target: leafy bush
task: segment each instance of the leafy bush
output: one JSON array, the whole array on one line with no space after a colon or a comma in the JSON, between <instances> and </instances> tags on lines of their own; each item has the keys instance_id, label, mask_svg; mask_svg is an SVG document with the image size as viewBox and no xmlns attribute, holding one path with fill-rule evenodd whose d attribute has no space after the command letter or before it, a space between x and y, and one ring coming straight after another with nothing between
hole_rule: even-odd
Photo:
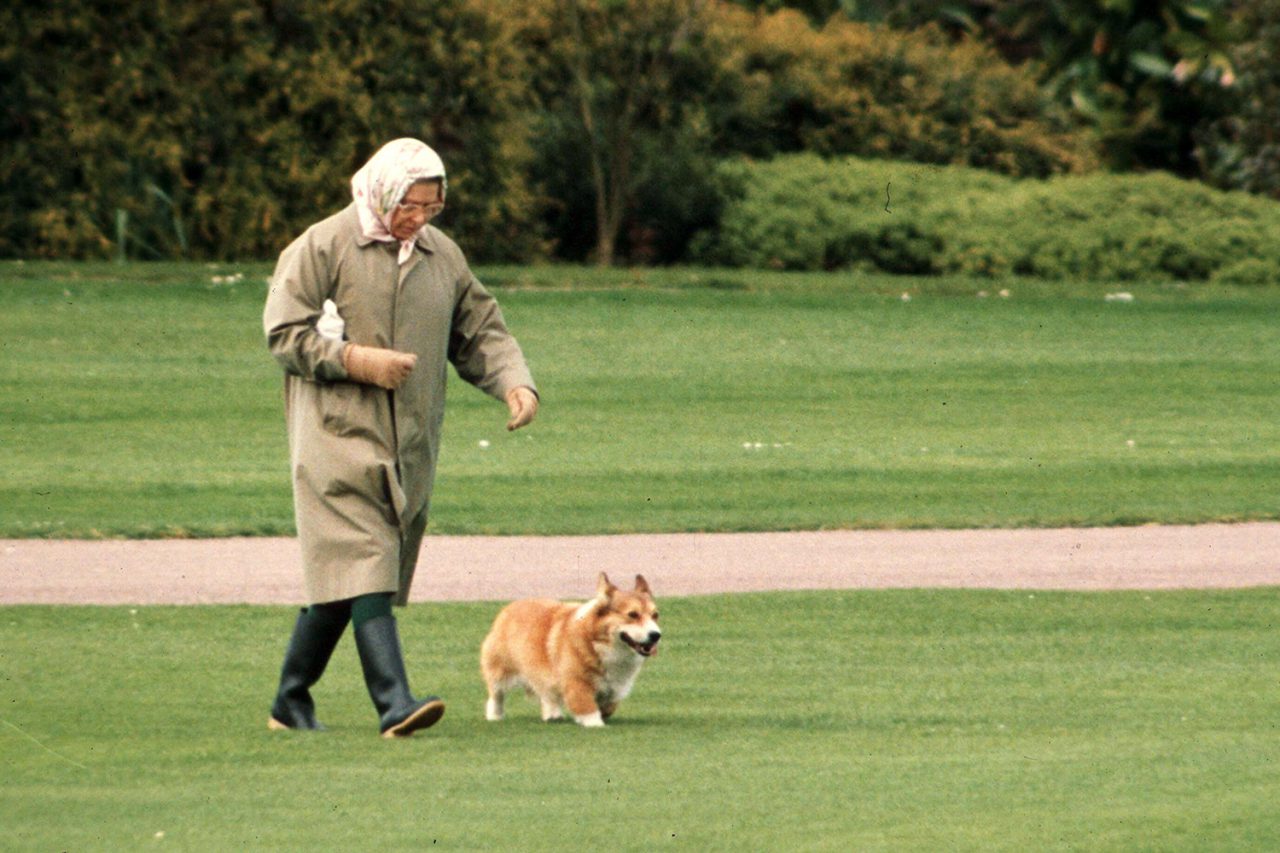
<instances>
[{"instance_id":1,"label":"leafy bush","mask_svg":"<svg viewBox=\"0 0 1280 853\"><path fill-rule=\"evenodd\" d=\"M1198 141L1197 155L1208 178L1219 186L1248 191L1280 199L1280 140L1275 132L1280 120L1280 73L1275 59L1280 51L1280 0L1253 0L1248 3L1236 3L1232 13L1235 24L1243 35L1231 51L1232 84L1223 91L1227 115L1202 129Z\"/></svg>"},{"instance_id":2,"label":"leafy bush","mask_svg":"<svg viewBox=\"0 0 1280 853\"><path fill-rule=\"evenodd\" d=\"M718 175L726 201L718 229L699 234L691 248L696 260L716 264L798 270L863 268L902 273L941 273L949 219L959 216L979 198L1015 184L1010 178L974 169L848 158L830 161L809 153L760 162L740 160L722 165ZM939 205L944 199L953 206L947 210Z\"/></svg>"},{"instance_id":3,"label":"leafy bush","mask_svg":"<svg viewBox=\"0 0 1280 853\"><path fill-rule=\"evenodd\" d=\"M698 261L720 265L791 269L872 268L894 273L961 273L984 276L1020 275L1047 279L1085 277L1123 281L1150 278L1197 281L1219 276L1266 278L1255 264L1228 271L1248 258L1280 257L1280 204L1241 193L1228 193L1159 173L1143 176L1095 175L1021 181L975 169L856 159L824 160L811 154L758 162L740 161L721 167L720 178L725 205L718 230L704 232L692 243Z\"/></svg>"},{"instance_id":4,"label":"leafy bush","mask_svg":"<svg viewBox=\"0 0 1280 853\"><path fill-rule=\"evenodd\" d=\"M1212 275L1213 283L1254 286L1280 283L1280 263L1273 258L1246 258L1221 268Z\"/></svg>"},{"instance_id":5,"label":"leafy bush","mask_svg":"<svg viewBox=\"0 0 1280 853\"><path fill-rule=\"evenodd\" d=\"M1092 276L1117 280L1156 278L1194 281L1208 279L1215 271L1248 257L1280 250L1280 206L1239 193L1226 193L1163 173L1136 176L1100 175L1021 183L1011 192L976 211L970 228L947 241L950 252L985 245L1000 245L1010 261L1009 272L1045 278Z\"/></svg>"},{"instance_id":6,"label":"leafy bush","mask_svg":"<svg viewBox=\"0 0 1280 853\"><path fill-rule=\"evenodd\" d=\"M1085 171L1095 164L1084 138L1075 132L1064 110L1053 106L1037 87L1032 70L1008 65L995 51L973 40L952 41L934 28L900 32L836 17L816 31L802 15L792 10L765 15L723 5L717 19L715 39L722 57L722 87L708 100L720 150L764 157L807 150L828 156L846 154L940 164L972 165L1020 177Z\"/></svg>"},{"instance_id":7,"label":"leafy bush","mask_svg":"<svg viewBox=\"0 0 1280 853\"><path fill-rule=\"evenodd\" d=\"M398 136L419 136L438 148L450 170L451 197L460 202L446 211L443 220L474 256L492 259L524 255L539 239L525 176L530 155L523 110L527 83L510 25L475 0L444 0L380 8L339 0L300 4L212 0L168 6L61 0L51 4L15 3L0 8L0 30L6 37L0 56L0 183L6 203L0 206L0 256L103 257L123 246L134 257L271 257L308 224L350 202L349 177L380 144Z\"/></svg>"}]
</instances>

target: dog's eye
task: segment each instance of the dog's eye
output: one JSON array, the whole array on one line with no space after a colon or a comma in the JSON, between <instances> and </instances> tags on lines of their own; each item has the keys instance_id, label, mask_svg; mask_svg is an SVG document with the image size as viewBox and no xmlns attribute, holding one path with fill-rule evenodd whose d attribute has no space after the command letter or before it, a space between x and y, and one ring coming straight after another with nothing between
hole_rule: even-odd
<instances>
[{"instance_id":1,"label":"dog's eye","mask_svg":"<svg viewBox=\"0 0 1280 853\"><path fill-rule=\"evenodd\" d=\"M656 610L652 615L652 619L657 622L659 618L659 614Z\"/></svg>"},{"instance_id":2,"label":"dog's eye","mask_svg":"<svg viewBox=\"0 0 1280 853\"><path fill-rule=\"evenodd\" d=\"M632 611L628 614L628 618L634 621L640 620L640 614L636 611Z\"/></svg>"}]
</instances>

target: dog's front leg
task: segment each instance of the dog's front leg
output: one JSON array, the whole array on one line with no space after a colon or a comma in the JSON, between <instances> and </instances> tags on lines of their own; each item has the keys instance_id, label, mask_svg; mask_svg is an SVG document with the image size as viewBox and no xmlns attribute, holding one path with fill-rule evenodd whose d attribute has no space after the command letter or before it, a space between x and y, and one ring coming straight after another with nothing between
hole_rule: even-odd
<instances>
[{"instance_id":1,"label":"dog's front leg","mask_svg":"<svg viewBox=\"0 0 1280 853\"><path fill-rule=\"evenodd\" d=\"M549 722L562 719L563 717L559 701L554 695L540 695L539 699L541 707L541 717L544 722Z\"/></svg>"},{"instance_id":2,"label":"dog's front leg","mask_svg":"<svg viewBox=\"0 0 1280 853\"><path fill-rule=\"evenodd\" d=\"M567 684L564 691L565 705L579 724L585 727L603 727L604 723L601 712L595 700L595 688L585 681L575 681Z\"/></svg>"}]
</instances>

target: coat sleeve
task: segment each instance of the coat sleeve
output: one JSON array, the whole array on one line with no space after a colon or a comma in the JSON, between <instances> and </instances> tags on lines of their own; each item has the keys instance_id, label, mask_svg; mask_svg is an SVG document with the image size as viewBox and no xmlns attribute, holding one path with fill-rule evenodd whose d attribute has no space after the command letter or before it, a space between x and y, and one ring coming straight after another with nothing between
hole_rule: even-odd
<instances>
[{"instance_id":1,"label":"coat sleeve","mask_svg":"<svg viewBox=\"0 0 1280 853\"><path fill-rule=\"evenodd\" d=\"M538 393L520 347L507 328L497 301L468 269L464 268L450 334L449 357L460 377L500 400L514 387L526 386Z\"/></svg>"},{"instance_id":2,"label":"coat sleeve","mask_svg":"<svg viewBox=\"0 0 1280 853\"><path fill-rule=\"evenodd\" d=\"M323 302L334 290L331 253L312 228L292 243L280 256L270 282L263 318L264 329L269 350L286 372L312 380L339 380L348 378L341 359L346 342L323 337L316 330L316 323L323 313Z\"/></svg>"}]
</instances>

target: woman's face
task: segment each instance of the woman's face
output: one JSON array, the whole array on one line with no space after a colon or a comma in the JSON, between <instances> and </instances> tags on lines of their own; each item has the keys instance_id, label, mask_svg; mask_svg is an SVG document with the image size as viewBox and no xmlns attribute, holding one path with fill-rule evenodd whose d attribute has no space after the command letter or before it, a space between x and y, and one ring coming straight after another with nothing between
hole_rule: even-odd
<instances>
[{"instance_id":1,"label":"woman's face","mask_svg":"<svg viewBox=\"0 0 1280 853\"><path fill-rule=\"evenodd\" d=\"M408 240L431 219L444 209L441 181L414 183L402 199L392 210L389 231L398 240Z\"/></svg>"}]
</instances>

